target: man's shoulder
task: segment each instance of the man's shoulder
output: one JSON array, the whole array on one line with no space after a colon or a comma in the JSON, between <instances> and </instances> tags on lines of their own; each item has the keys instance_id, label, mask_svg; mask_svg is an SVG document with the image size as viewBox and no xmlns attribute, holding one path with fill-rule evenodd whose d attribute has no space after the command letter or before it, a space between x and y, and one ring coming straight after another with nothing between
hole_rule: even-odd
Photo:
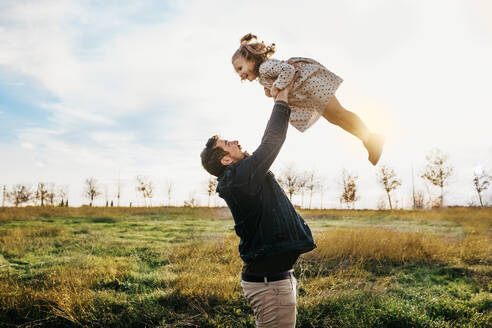
<instances>
[{"instance_id":1,"label":"man's shoulder","mask_svg":"<svg viewBox=\"0 0 492 328\"><path fill-rule=\"evenodd\" d=\"M241 162L228 165L223 174L218 178L217 191L222 190L225 188L231 187L235 182L237 175L237 169L240 163L244 161L243 159Z\"/></svg>"},{"instance_id":2,"label":"man's shoulder","mask_svg":"<svg viewBox=\"0 0 492 328\"><path fill-rule=\"evenodd\" d=\"M252 162L252 156L247 157L239 162L229 165L224 172L218 179L217 192L228 193L247 193L253 187L251 166Z\"/></svg>"}]
</instances>

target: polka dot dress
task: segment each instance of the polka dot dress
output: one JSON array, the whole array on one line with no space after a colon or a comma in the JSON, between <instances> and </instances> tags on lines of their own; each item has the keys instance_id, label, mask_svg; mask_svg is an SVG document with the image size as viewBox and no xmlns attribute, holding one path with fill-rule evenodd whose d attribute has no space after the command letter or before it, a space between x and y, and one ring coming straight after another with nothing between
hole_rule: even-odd
<instances>
[{"instance_id":1,"label":"polka dot dress","mask_svg":"<svg viewBox=\"0 0 492 328\"><path fill-rule=\"evenodd\" d=\"M290 59L286 62L274 59L269 59L260 66L260 74L258 80L263 86L270 89L274 86L280 89L285 88L290 82L295 75L296 69L300 71L300 75L294 84L289 94L289 105L291 109L290 123L302 133L311 126L320 118L331 98L335 93L343 79L328 70L323 66L317 62L308 58L295 57Z\"/></svg>"}]
</instances>

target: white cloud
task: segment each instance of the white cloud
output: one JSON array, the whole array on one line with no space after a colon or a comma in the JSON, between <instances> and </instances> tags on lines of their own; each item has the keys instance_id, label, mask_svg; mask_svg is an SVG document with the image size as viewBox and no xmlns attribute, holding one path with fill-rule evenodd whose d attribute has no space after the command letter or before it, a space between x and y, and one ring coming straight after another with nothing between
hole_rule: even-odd
<instances>
[{"instance_id":1,"label":"white cloud","mask_svg":"<svg viewBox=\"0 0 492 328\"><path fill-rule=\"evenodd\" d=\"M344 106L360 115L369 126L387 135L387 144L382 161L397 167L408 182L411 162L418 167L428 149L436 146L450 152L460 170L472 172L472 164L490 157L488 126L492 120L491 101L488 96L488 78L492 73L492 45L470 36L476 28L466 8L476 8L463 1L420 3L393 1L313 2L308 16L300 15L306 5L287 1L232 3L224 1L171 3L173 14L162 13L162 21L147 23L134 21L131 14L137 11L134 4L110 10L85 3L49 1L12 3L0 11L0 65L34 79L58 101L41 104L48 113L51 126L39 129L28 128L18 131L19 141L32 143L34 160L45 164L41 171L54 177L61 173L71 184L93 173L101 179L113 179L119 169L129 182L137 174L147 174L162 180L170 176L180 182L181 198L186 198L189 190L206 176L200 166L198 154L209 136L218 133L229 138L238 138L250 152L258 145L271 108L271 100L264 98L262 88L256 83L240 83L230 64L230 57L238 45L239 36L247 32L257 33L260 39L277 44L277 58L308 56L317 59L346 80L336 94ZM360 201L363 206L374 206L379 188L360 142L340 129L321 120L303 135L292 129L274 168L279 171L285 163L295 162L299 167L310 168L315 164L330 181L329 195L336 207L336 179L343 166L358 172L364 189L374 191ZM153 118L148 127L138 129L121 123L130 116L138 120L149 116ZM454 191L457 203L468 192L466 187ZM29 179L37 180L43 173L31 168ZM262 6L246 19L243 14L258 6ZM13 156L8 167L15 169L17 156ZM19 173L13 176L19 179L27 176Z\"/></svg>"},{"instance_id":2,"label":"white cloud","mask_svg":"<svg viewBox=\"0 0 492 328\"><path fill-rule=\"evenodd\" d=\"M110 126L115 125L114 121L102 115L93 112L89 112L84 109L86 108L77 108L77 109L58 104L43 104L40 106L52 112L52 117L50 118L59 125L65 126L67 125L76 123L77 124L83 123L90 124L98 124Z\"/></svg>"},{"instance_id":3,"label":"white cloud","mask_svg":"<svg viewBox=\"0 0 492 328\"><path fill-rule=\"evenodd\" d=\"M22 148L30 150L34 149L34 146L29 142L22 142L21 145Z\"/></svg>"}]
</instances>

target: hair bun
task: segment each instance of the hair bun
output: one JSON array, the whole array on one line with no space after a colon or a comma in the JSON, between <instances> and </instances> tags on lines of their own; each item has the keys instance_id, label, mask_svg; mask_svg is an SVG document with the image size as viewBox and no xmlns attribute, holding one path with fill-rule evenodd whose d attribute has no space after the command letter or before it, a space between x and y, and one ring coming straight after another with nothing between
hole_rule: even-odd
<instances>
[{"instance_id":1,"label":"hair bun","mask_svg":"<svg viewBox=\"0 0 492 328\"><path fill-rule=\"evenodd\" d=\"M250 33L249 33L245 35L240 39L240 43L242 44L249 43L251 40L256 39L257 39L257 36Z\"/></svg>"}]
</instances>

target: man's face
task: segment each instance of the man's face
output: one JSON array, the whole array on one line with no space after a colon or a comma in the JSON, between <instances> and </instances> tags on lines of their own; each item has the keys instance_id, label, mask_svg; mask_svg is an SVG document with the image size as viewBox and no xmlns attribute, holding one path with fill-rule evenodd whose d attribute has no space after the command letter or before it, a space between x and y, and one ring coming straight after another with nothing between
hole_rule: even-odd
<instances>
[{"instance_id":1,"label":"man's face","mask_svg":"<svg viewBox=\"0 0 492 328\"><path fill-rule=\"evenodd\" d=\"M229 154L224 156L221 161L223 165L227 165L238 162L245 158L247 156L247 152L245 150L243 153L242 149L237 140L231 141L224 139L218 139L216 143L216 147L219 147L228 152L229 152Z\"/></svg>"}]
</instances>

